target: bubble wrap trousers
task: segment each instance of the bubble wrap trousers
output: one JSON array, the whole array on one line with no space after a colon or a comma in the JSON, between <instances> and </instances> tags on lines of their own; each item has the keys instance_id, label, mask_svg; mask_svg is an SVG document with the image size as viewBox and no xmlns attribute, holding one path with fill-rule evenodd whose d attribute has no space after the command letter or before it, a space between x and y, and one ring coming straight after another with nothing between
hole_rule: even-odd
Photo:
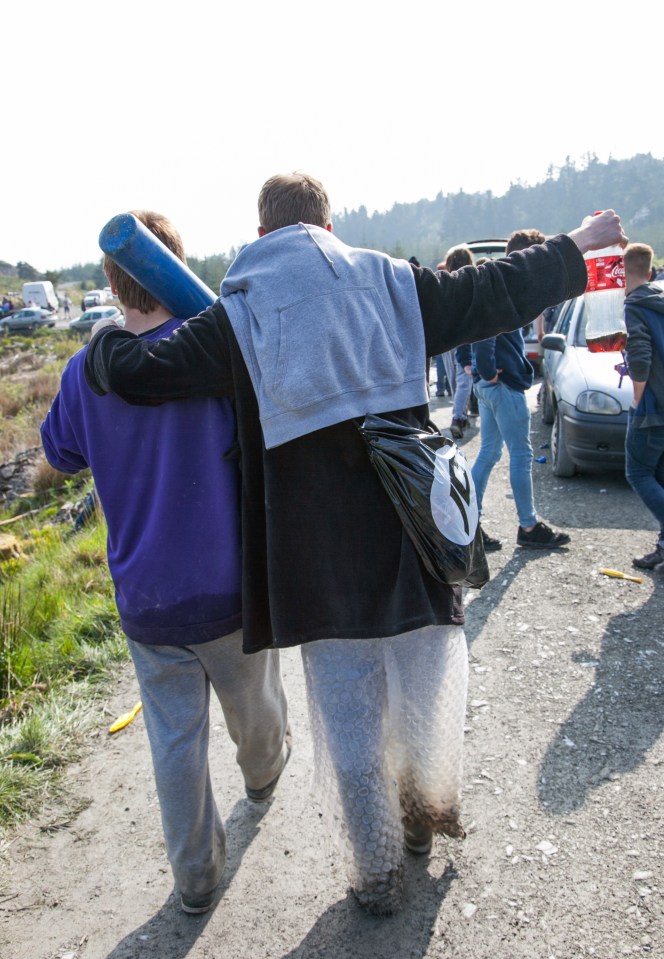
<instances>
[{"instance_id":1,"label":"bubble wrap trousers","mask_svg":"<svg viewBox=\"0 0 664 959\"><path fill-rule=\"evenodd\" d=\"M451 626L430 626L389 638L366 640L335 639L312 642L301 647L314 745L315 782L325 814L340 825L340 840L351 885L356 891L378 886L402 868L404 835L403 820L413 820L429 824L435 832L464 836L459 822L463 736L468 676L467 648L463 628Z\"/></svg>"}]
</instances>

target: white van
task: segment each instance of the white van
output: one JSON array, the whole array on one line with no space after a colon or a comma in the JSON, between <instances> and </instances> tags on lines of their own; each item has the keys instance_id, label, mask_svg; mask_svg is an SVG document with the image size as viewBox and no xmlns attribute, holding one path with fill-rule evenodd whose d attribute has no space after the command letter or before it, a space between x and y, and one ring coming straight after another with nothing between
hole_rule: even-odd
<instances>
[{"instance_id":1,"label":"white van","mask_svg":"<svg viewBox=\"0 0 664 959\"><path fill-rule=\"evenodd\" d=\"M51 311L59 310L59 301L51 281L35 281L33 282L25 283L22 290L23 302L26 307L33 305Z\"/></svg>"}]
</instances>

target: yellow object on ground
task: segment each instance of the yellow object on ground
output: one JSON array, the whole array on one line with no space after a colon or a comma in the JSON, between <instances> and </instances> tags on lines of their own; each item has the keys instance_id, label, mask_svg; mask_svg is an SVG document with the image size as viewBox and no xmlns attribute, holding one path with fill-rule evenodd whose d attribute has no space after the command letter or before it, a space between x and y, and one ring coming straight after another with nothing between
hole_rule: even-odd
<instances>
[{"instance_id":1,"label":"yellow object on ground","mask_svg":"<svg viewBox=\"0 0 664 959\"><path fill-rule=\"evenodd\" d=\"M615 570L604 568L598 568L600 573L611 577L623 579L632 582L638 583L642 583L643 581L642 577L637 577L631 576Z\"/></svg>"},{"instance_id":2,"label":"yellow object on ground","mask_svg":"<svg viewBox=\"0 0 664 959\"><path fill-rule=\"evenodd\" d=\"M110 727L108 731L110 735L124 728L132 722L138 714L142 708L142 702L138 702L131 711L120 716Z\"/></svg>"}]
</instances>

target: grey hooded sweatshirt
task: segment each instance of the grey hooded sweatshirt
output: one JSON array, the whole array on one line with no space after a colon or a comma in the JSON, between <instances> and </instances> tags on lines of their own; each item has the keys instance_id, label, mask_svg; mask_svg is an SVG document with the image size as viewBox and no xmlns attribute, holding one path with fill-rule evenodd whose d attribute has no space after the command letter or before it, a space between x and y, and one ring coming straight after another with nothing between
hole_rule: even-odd
<instances>
[{"instance_id":1,"label":"grey hooded sweatshirt","mask_svg":"<svg viewBox=\"0 0 664 959\"><path fill-rule=\"evenodd\" d=\"M420 406L428 401L424 332L413 272L410 264L375 251L349 247L326 229L301 223L269 233L241 250L221 284L221 304L227 313L249 371L258 402L265 443L267 450L315 431L363 415ZM315 330L318 349L311 350L311 329Z\"/></svg>"},{"instance_id":2,"label":"grey hooded sweatshirt","mask_svg":"<svg viewBox=\"0 0 664 959\"><path fill-rule=\"evenodd\" d=\"M626 350L629 373L632 379L646 384L642 398L635 410L634 426L638 428L664 425L664 291L659 283L645 283L633 290L625 299L625 318L628 337Z\"/></svg>"}]
</instances>

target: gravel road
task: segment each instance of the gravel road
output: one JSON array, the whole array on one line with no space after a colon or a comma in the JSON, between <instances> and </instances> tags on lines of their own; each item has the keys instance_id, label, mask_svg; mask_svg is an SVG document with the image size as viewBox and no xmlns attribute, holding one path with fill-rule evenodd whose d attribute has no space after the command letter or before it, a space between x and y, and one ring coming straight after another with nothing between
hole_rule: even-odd
<instances>
[{"instance_id":1,"label":"gravel road","mask_svg":"<svg viewBox=\"0 0 664 959\"><path fill-rule=\"evenodd\" d=\"M271 805L248 804L219 709L213 709L212 772L228 833L228 864L217 909L203 917L188 917L178 909L164 852L142 718L114 737L107 735L108 723L138 700L137 686L128 666L118 678L85 759L68 772L71 800L21 827L0 846L0 955L5 959L427 959L568 959L578 957L664 956L664 764L662 683L664 658L664 576L645 573L641 585L599 575L601 565L631 573L631 556L651 550L656 526L620 475L602 474L557 481L548 464L535 464L536 505L542 519L571 533L570 549L552 553L516 549L516 519L509 491L506 455L494 472L485 502L485 528L505 541L503 551L489 555L493 580L480 592L467 595L471 675L466 728L464 819L469 837L462 843L437 837L430 860L407 859L405 909L397 916L383 920L366 916L355 905L308 788L312 757L299 652L287 651L282 660L295 736L294 752ZM548 430L533 413L535 455L547 455ZM450 423L449 400L434 402L434 416L442 427ZM469 430L462 443L471 462L478 449L478 430ZM536 410L536 386L528 396Z\"/></svg>"}]
</instances>

